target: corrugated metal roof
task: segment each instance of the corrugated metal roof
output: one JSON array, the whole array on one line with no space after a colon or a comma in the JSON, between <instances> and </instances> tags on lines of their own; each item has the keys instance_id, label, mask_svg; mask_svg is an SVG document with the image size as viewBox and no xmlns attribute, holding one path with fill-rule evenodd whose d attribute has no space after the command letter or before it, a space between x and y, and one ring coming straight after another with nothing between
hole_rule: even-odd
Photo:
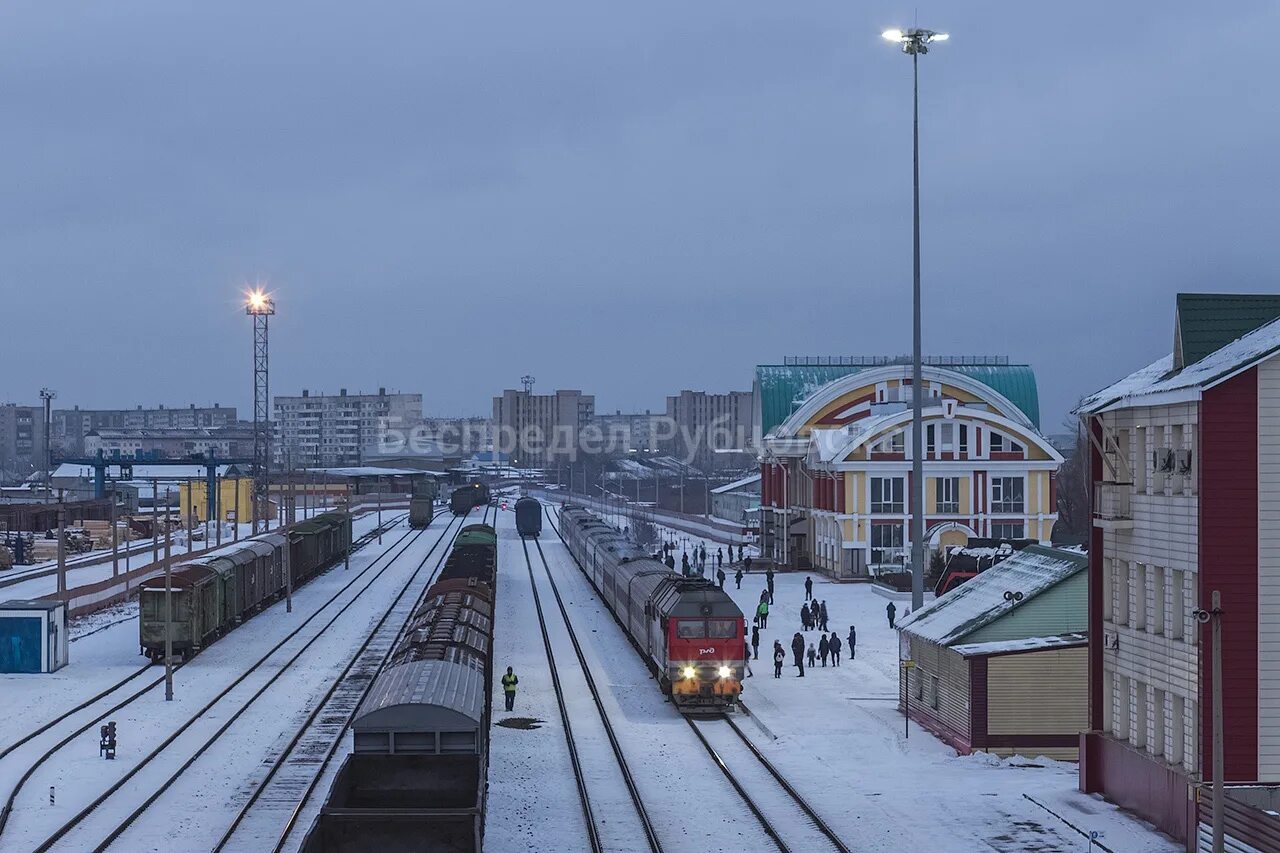
<instances>
[{"instance_id":1,"label":"corrugated metal roof","mask_svg":"<svg viewBox=\"0 0 1280 853\"><path fill-rule=\"evenodd\" d=\"M1087 568L1087 556L1080 553L1033 544L923 607L898 623L905 633L944 645L951 645L992 622L1038 595ZM1023 597L1021 601L1006 600L1005 592L1021 592Z\"/></svg>"},{"instance_id":2,"label":"corrugated metal roof","mask_svg":"<svg viewBox=\"0 0 1280 853\"><path fill-rule=\"evenodd\" d=\"M1179 339L1182 359L1178 366L1191 365L1264 325L1280 318L1280 294L1225 294L1179 293L1176 306Z\"/></svg>"},{"instance_id":3,"label":"corrugated metal roof","mask_svg":"<svg viewBox=\"0 0 1280 853\"><path fill-rule=\"evenodd\" d=\"M756 380L760 398L761 434L765 434L785 420L817 390L835 380L874 368L869 365L757 365ZM1040 423L1038 389L1034 372L1029 365L1014 365L932 364L928 366L952 371L981 382L1007 398L1025 414L1038 429Z\"/></svg>"},{"instance_id":4,"label":"corrugated metal roof","mask_svg":"<svg viewBox=\"0 0 1280 853\"><path fill-rule=\"evenodd\" d=\"M477 726L481 724L485 702L486 690L482 673L475 668L447 661L423 660L392 667L379 675L359 709L353 723L354 729L375 729L384 725L386 719L393 717L401 724L410 724L415 730L426 731L438 729L457 730L460 716L472 721ZM396 708L400 713L383 714Z\"/></svg>"}]
</instances>

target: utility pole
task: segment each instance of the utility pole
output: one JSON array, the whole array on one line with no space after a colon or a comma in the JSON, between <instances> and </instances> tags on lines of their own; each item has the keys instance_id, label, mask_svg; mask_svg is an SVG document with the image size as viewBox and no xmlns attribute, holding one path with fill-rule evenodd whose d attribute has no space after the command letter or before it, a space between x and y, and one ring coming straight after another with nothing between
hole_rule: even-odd
<instances>
[{"instance_id":1,"label":"utility pole","mask_svg":"<svg viewBox=\"0 0 1280 853\"><path fill-rule=\"evenodd\" d=\"M1213 734L1212 751L1212 850L1216 853L1223 853L1225 840L1224 815L1224 736L1222 666L1222 612L1220 591L1215 590L1211 592L1210 610L1197 609L1193 614L1201 624L1209 623L1211 628L1212 730Z\"/></svg>"},{"instance_id":2,"label":"utility pole","mask_svg":"<svg viewBox=\"0 0 1280 853\"><path fill-rule=\"evenodd\" d=\"M166 518L165 547L165 642L164 648L165 664L165 701L172 701L173 697L172 633L172 580L171 557L171 539L169 527Z\"/></svg>"},{"instance_id":3,"label":"utility pole","mask_svg":"<svg viewBox=\"0 0 1280 853\"><path fill-rule=\"evenodd\" d=\"M240 525L242 520L241 501L240 479L238 476L234 478L233 483L235 494L234 505L235 503L233 534L233 541L238 542Z\"/></svg>"},{"instance_id":4,"label":"utility pole","mask_svg":"<svg viewBox=\"0 0 1280 853\"><path fill-rule=\"evenodd\" d=\"M46 387L40 390L39 395L43 402L44 414L44 453L46 501L52 501L52 474L53 470L52 461L51 426L51 402L56 396L56 392Z\"/></svg>"},{"instance_id":5,"label":"utility pole","mask_svg":"<svg viewBox=\"0 0 1280 853\"><path fill-rule=\"evenodd\" d=\"M57 513L58 536L57 549L57 590L60 598L64 596L67 590L66 573L65 534L65 510L60 494Z\"/></svg>"},{"instance_id":6,"label":"utility pole","mask_svg":"<svg viewBox=\"0 0 1280 853\"><path fill-rule=\"evenodd\" d=\"M153 562L159 561L159 499L158 484L157 480L152 479L153 497Z\"/></svg>"},{"instance_id":7,"label":"utility pole","mask_svg":"<svg viewBox=\"0 0 1280 853\"><path fill-rule=\"evenodd\" d=\"M286 613L292 613L292 582L291 559L291 538L289 528L286 527L284 531L286 542L284 550L284 567L286 582Z\"/></svg>"},{"instance_id":8,"label":"utility pole","mask_svg":"<svg viewBox=\"0 0 1280 853\"><path fill-rule=\"evenodd\" d=\"M118 560L119 556L118 549L118 542L116 492L113 490L110 494L111 501L110 508L110 518L112 537L112 560L113 578L117 577L119 573Z\"/></svg>"},{"instance_id":9,"label":"utility pole","mask_svg":"<svg viewBox=\"0 0 1280 853\"><path fill-rule=\"evenodd\" d=\"M382 477L378 474L377 481L377 516L378 544L382 544Z\"/></svg>"}]
</instances>

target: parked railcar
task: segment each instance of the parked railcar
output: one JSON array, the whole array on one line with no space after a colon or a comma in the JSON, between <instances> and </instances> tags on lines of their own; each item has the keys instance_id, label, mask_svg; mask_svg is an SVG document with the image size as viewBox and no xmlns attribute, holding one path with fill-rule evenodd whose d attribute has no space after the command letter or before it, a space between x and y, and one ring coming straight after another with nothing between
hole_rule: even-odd
<instances>
[{"instance_id":1,"label":"parked railcar","mask_svg":"<svg viewBox=\"0 0 1280 853\"><path fill-rule=\"evenodd\" d=\"M518 499L515 504L515 517L517 532L523 538L539 538L542 528L542 505L537 499L526 496Z\"/></svg>"},{"instance_id":2,"label":"parked railcar","mask_svg":"<svg viewBox=\"0 0 1280 853\"><path fill-rule=\"evenodd\" d=\"M434 518L434 495L428 495L416 493L411 496L409 506L409 526L414 529L426 528Z\"/></svg>"},{"instance_id":3,"label":"parked railcar","mask_svg":"<svg viewBox=\"0 0 1280 853\"><path fill-rule=\"evenodd\" d=\"M734 601L717 586L704 578L685 578L653 559L611 527L580 507L566 506L560 510L561 533L569 549L654 674L662 690L681 711L688 713L721 712L736 703L741 695L746 662L743 614Z\"/></svg>"},{"instance_id":4,"label":"parked railcar","mask_svg":"<svg viewBox=\"0 0 1280 853\"><path fill-rule=\"evenodd\" d=\"M171 645L174 653L188 658L265 606L281 597L286 589L285 553L288 549L293 586L298 587L344 554L351 544L351 518L346 512L331 512L290 528L287 537L277 531L222 547L174 567L171 574L172 594ZM162 575L145 580L140 586L139 636L142 653L154 660L163 660L165 641L165 579Z\"/></svg>"},{"instance_id":5,"label":"parked railcar","mask_svg":"<svg viewBox=\"0 0 1280 853\"><path fill-rule=\"evenodd\" d=\"M407 631L359 707L352 723L354 751L339 769L327 800L300 848L306 853L377 850L381 853L470 853L482 848L493 671L492 626L496 573L496 533L492 527L476 524L461 529L439 578L427 591L408 620Z\"/></svg>"}]
</instances>

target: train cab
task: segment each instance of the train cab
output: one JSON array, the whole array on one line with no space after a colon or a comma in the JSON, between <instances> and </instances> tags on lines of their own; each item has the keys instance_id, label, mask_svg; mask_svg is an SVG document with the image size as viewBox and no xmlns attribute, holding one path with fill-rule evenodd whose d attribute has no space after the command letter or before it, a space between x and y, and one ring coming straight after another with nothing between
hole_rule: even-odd
<instances>
[{"instance_id":1,"label":"train cab","mask_svg":"<svg viewBox=\"0 0 1280 853\"><path fill-rule=\"evenodd\" d=\"M741 693L746 663L746 650L743 615L726 593L708 582L698 579L673 579L666 589L659 589L653 605L660 622L659 628L664 639L666 665L662 681L674 704L682 711L718 713L735 703Z\"/></svg>"}]
</instances>

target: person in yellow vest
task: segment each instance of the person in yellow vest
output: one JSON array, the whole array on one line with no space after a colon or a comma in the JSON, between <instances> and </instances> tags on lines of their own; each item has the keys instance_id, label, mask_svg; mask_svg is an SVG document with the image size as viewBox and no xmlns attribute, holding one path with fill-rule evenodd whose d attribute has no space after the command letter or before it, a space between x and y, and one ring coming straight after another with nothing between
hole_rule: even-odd
<instances>
[{"instance_id":1,"label":"person in yellow vest","mask_svg":"<svg viewBox=\"0 0 1280 853\"><path fill-rule=\"evenodd\" d=\"M504 691L505 697L505 708L508 712L513 710L515 696L518 683L518 678L514 673L512 667L508 666L505 674L502 676L501 681Z\"/></svg>"}]
</instances>

